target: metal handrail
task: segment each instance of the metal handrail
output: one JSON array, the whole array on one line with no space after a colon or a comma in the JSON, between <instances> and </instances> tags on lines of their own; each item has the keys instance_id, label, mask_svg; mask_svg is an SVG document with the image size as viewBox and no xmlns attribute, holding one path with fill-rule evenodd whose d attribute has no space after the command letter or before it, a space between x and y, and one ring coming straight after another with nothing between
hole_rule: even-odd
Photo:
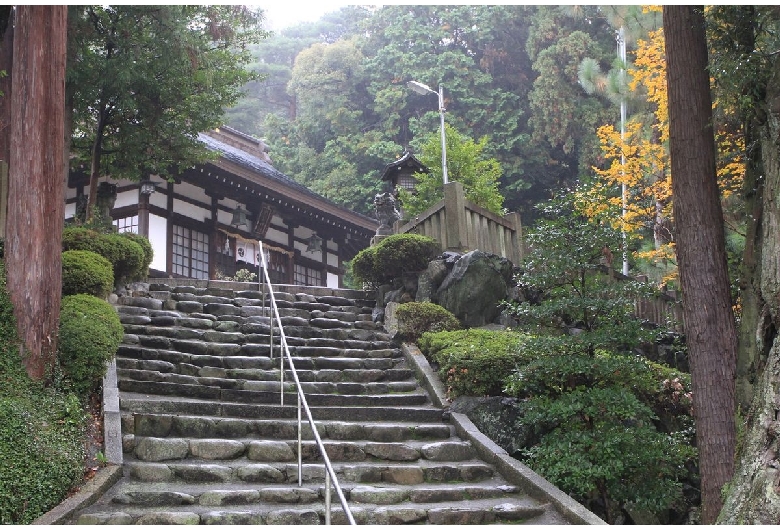
<instances>
[{"instance_id":1,"label":"metal handrail","mask_svg":"<svg viewBox=\"0 0 780 530\"><path fill-rule=\"evenodd\" d=\"M290 354L268 272L263 243L259 240L260 257L262 274L257 277L261 285L263 309L265 305L265 288L267 284L270 297L272 314L270 328L270 358L274 357L273 334L273 323L275 318L278 324L280 340L280 382L281 406L284 406L284 362L286 357L295 385L298 401L297 410L298 432L298 487L302 486L302 411L304 411L326 468L325 501L326 507L325 516L327 525L331 524L331 486L335 490L348 521L352 525L356 525L355 521L339 483L319 434L303 391L292 358Z\"/></svg>"}]
</instances>

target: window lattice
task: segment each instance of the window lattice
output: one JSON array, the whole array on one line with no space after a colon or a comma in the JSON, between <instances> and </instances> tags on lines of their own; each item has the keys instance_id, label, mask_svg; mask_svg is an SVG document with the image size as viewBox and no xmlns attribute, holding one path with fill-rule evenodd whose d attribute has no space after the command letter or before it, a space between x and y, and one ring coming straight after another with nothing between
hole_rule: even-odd
<instances>
[{"instance_id":1,"label":"window lattice","mask_svg":"<svg viewBox=\"0 0 780 530\"><path fill-rule=\"evenodd\" d=\"M119 233L127 232L138 233L138 215L133 215L133 216L117 219L113 221L114 226L116 226Z\"/></svg>"},{"instance_id":2,"label":"window lattice","mask_svg":"<svg viewBox=\"0 0 780 530\"><path fill-rule=\"evenodd\" d=\"M200 279L208 279L208 236L207 234L176 225L173 225L173 232L172 257L172 272L178 275Z\"/></svg>"}]
</instances>

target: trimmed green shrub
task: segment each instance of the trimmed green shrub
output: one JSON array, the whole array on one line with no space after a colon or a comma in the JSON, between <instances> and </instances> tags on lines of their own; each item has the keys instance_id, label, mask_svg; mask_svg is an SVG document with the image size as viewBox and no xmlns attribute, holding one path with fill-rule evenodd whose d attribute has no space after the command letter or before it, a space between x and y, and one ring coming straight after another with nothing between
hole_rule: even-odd
<instances>
[{"instance_id":1,"label":"trimmed green shrub","mask_svg":"<svg viewBox=\"0 0 780 530\"><path fill-rule=\"evenodd\" d=\"M508 330L502 331L471 328L463 330L433 333L424 333L417 342L422 352L439 370L439 376L446 383L449 397L466 396L497 396L504 395L508 377L517 369L537 359L545 359L554 355L567 355L571 354L567 344L557 340L553 337L540 337Z\"/></svg>"},{"instance_id":2,"label":"trimmed green shrub","mask_svg":"<svg viewBox=\"0 0 780 530\"><path fill-rule=\"evenodd\" d=\"M153 249L151 243L147 237L131 232L125 232L118 234L121 236L131 240L141 246L143 253L143 260L136 276L129 279L138 280L145 279L148 275L148 269L154 257Z\"/></svg>"},{"instance_id":3,"label":"trimmed green shrub","mask_svg":"<svg viewBox=\"0 0 780 530\"><path fill-rule=\"evenodd\" d=\"M114 285L114 277L112 264L106 259L95 252L83 250L70 250L62 253L62 295L88 294L104 299L111 291Z\"/></svg>"},{"instance_id":4,"label":"trimmed green shrub","mask_svg":"<svg viewBox=\"0 0 780 530\"><path fill-rule=\"evenodd\" d=\"M380 284L379 275L376 269L376 246L372 246L359 251L353 259L351 263L353 279L357 283L376 284Z\"/></svg>"},{"instance_id":5,"label":"trimmed green shrub","mask_svg":"<svg viewBox=\"0 0 780 530\"><path fill-rule=\"evenodd\" d=\"M120 234L103 234L104 241L115 250L116 260L113 261L114 269L115 281L120 282L137 279L144 276L145 272L143 268L144 262L144 250L138 243Z\"/></svg>"},{"instance_id":6,"label":"trimmed green shrub","mask_svg":"<svg viewBox=\"0 0 780 530\"><path fill-rule=\"evenodd\" d=\"M71 383L73 390L82 396L86 396L98 387L106 370L106 364L115 354L123 336L123 327L115 310L109 303L90 295L81 294L63 297L60 318L59 343L59 359L64 373Z\"/></svg>"},{"instance_id":7,"label":"trimmed green shrub","mask_svg":"<svg viewBox=\"0 0 780 530\"><path fill-rule=\"evenodd\" d=\"M63 232L62 244L64 250L89 250L101 255L112 263L114 275L114 281L118 283L143 277L145 273L144 267L145 259L144 250L140 244L128 237L115 233L103 233L93 230L77 227L68 227Z\"/></svg>"},{"instance_id":8,"label":"trimmed green shrub","mask_svg":"<svg viewBox=\"0 0 780 530\"><path fill-rule=\"evenodd\" d=\"M402 276L405 272L417 272L427 268L429 261L442 252L439 243L432 238L415 234L395 234L384 239L375 246L365 249L357 254L352 263L352 268L355 278L365 283L378 285Z\"/></svg>"},{"instance_id":9,"label":"trimmed green shrub","mask_svg":"<svg viewBox=\"0 0 780 530\"><path fill-rule=\"evenodd\" d=\"M439 369L439 376L445 384L450 397L465 395L478 396L501 395L506 377L516 369L518 365L529 361L538 355L533 347L529 347L531 340L527 335L506 331L494 331L473 328L465 330L423 334L419 342L421 350Z\"/></svg>"},{"instance_id":10,"label":"trimmed green shrub","mask_svg":"<svg viewBox=\"0 0 780 530\"><path fill-rule=\"evenodd\" d=\"M396 313L398 321L399 339L415 342L425 332L447 331L459 329L461 327L459 322L453 314L439 305L429 302L408 302L399 306Z\"/></svg>"},{"instance_id":11,"label":"trimmed green shrub","mask_svg":"<svg viewBox=\"0 0 780 530\"><path fill-rule=\"evenodd\" d=\"M398 277L405 272L415 272L425 270L431 260L441 253L441 245L432 238L415 234L395 234L383 239L376 247L376 262L377 272L386 278L393 278Z\"/></svg>"}]
</instances>

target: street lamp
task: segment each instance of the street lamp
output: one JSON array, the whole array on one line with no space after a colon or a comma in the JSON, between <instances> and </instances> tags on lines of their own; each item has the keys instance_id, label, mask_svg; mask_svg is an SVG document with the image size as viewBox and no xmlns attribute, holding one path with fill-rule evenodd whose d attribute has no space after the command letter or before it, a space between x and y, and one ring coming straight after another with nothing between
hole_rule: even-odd
<instances>
[{"instance_id":1,"label":"street lamp","mask_svg":"<svg viewBox=\"0 0 780 530\"><path fill-rule=\"evenodd\" d=\"M445 135L444 112L445 112L443 96L443 89L441 85L439 85L439 91L437 92L428 86L416 81L408 81L407 86L417 93L424 95L430 93L438 95L440 117L442 160L443 183L448 184L448 176L446 156L446 140Z\"/></svg>"},{"instance_id":2,"label":"street lamp","mask_svg":"<svg viewBox=\"0 0 780 530\"><path fill-rule=\"evenodd\" d=\"M623 26L622 25L616 34L617 52L621 67L621 82L624 82L626 63L626 45ZM622 204L622 216L624 223L627 213L627 188L624 175L625 161L625 154L621 148L621 173L623 176L623 180L621 188ZM628 276L629 270L627 251L627 239L624 225L622 230L623 252L623 258L622 271L623 275ZM620 107L621 117L620 131L621 137L621 143L624 141L626 116L626 100L625 95L621 95Z\"/></svg>"}]
</instances>

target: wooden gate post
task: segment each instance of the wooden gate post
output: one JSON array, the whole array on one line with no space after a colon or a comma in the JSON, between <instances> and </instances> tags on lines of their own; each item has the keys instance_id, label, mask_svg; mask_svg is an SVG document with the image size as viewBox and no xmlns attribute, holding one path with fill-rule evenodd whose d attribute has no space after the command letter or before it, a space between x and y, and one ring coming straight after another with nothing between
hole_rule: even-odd
<instances>
[{"instance_id":1,"label":"wooden gate post","mask_svg":"<svg viewBox=\"0 0 780 530\"><path fill-rule=\"evenodd\" d=\"M447 241L443 243L444 250L449 250L459 252L466 248L467 236L467 226L466 217L465 196L462 183L455 181L444 184L444 202L446 227L445 232Z\"/></svg>"}]
</instances>

